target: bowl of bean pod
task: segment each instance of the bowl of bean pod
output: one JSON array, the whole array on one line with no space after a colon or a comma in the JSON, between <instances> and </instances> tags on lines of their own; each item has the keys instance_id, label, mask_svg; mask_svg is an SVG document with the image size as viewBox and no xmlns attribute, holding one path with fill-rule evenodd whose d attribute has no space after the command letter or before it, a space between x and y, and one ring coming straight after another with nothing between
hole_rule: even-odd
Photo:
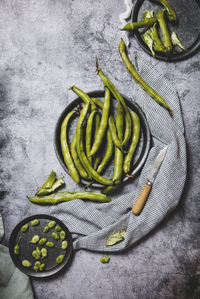
<instances>
[{"instance_id":1,"label":"bowl of bean pod","mask_svg":"<svg viewBox=\"0 0 200 299\"><path fill-rule=\"evenodd\" d=\"M54 136L54 145L57 158L64 170L73 178L75 182L101 189L103 193L108 193L138 174L142 167L147 157L150 148L151 138L149 127L145 115L137 103L123 95L119 94L117 90L115 96L106 86L105 90L97 90L86 93L75 86L70 87L78 96L75 100L71 101L65 108L61 114L56 124Z\"/></svg>"},{"instance_id":2,"label":"bowl of bean pod","mask_svg":"<svg viewBox=\"0 0 200 299\"><path fill-rule=\"evenodd\" d=\"M188 4L187 0L180 1L176 0L172 1L168 0L137 0L134 4L132 11L131 22L125 25L121 30L128 30L133 37L135 37L138 43L145 52L158 59L170 62L176 62L188 58L196 53L200 47L200 25L199 20L200 6L200 2L196 0L191 0Z\"/></svg>"},{"instance_id":3,"label":"bowl of bean pod","mask_svg":"<svg viewBox=\"0 0 200 299\"><path fill-rule=\"evenodd\" d=\"M49 215L42 214L38 215L33 215L23 220L14 227L9 240L9 249L10 255L16 267L26 274L33 277L48 277L54 275L60 271L63 270L69 261L73 249L71 233L63 222L55 217Z\"/></svg>"}]
</instances>

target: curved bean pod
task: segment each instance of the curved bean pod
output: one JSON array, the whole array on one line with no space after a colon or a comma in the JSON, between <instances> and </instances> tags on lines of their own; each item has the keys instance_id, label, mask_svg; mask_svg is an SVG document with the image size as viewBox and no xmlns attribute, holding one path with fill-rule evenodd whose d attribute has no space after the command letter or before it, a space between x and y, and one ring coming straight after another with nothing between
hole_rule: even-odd
<instances>
[{"instance_id":1,"label":"curved bean pod","mask_svg":"<svg viewBox=\"0 0 200 299\"><path fill-rule=\"evenodd\" d=\"M154 0L154 1L159 3L163 5L167 13L168 20L171 21L175 21L175 22L177 21L177 17L175 12L171 4L166 0Z\"/></svg>"},{"instance_id":2,"label":"curved bean pod","mask_svg":"<svg viewBox=\"0 0 200 299\"><path fill-rule=\"evenodd\" d=\"M32 202L32 203L41 204L50 204L55 205L60 203L70 201L76 199L84 199L99 202L111 202L111 199L101 193L97 192L58 192L60 193L56 193L46 196L40 197L36 196L32 197L28 197L28 200Z\"/></svg>"},{"instance_id":3,"label":"curved bean pod","mask_svg":"<svg viewBox=\"0 0 200 299\"><path fill-rule=\"evenodd\" d=\"M86 132L85 146L87 159L88 159L91 165L92 165L92 158L90 154L91 150L91 143L92 137L93 123L94 117L97 112L96 110L93 110L89 116L87 121Z\"/></svg>"},{"instance_id":4,"label":"curved bean pod","mask_svg":"<svg viewBox=\"0 0 200 299\"><path fill-rule=\"evenodd\" d=\"M122 60L124 63L127 69L132 76L135 81L154 99L155 100L166 109L168 110L171 116L173 115L172 111L170 107L162 97L152 88L143 80L137 72L131 61L129 59L126 50L126 46L123 40L122 39L119 45L119 50Z\"/></svg>"},{"instance_id":5,"label":"curved bean pod","mask_svg":"<svg viewBox=\"0 0 200 299\"><path fill-rule=\"evenodd\" d=\"M101 68L100 68L98 64L98 60L96 60L97 70L98 74L103 82L109 89L117 101L121 103L125 111L126 125L125 131L124 138L122 142L122 146L126 146L131 136L131 119L128 108L123 98L114 85L110 80L103 72Z\"/></svg>"},{"instance_id":6,"label":"curved bean pod","mask_svg":"<svg viewBox=\"0 0 200 299\"><path fill-rule=\"evenodd\" d=\"M90 154L91 156L95 154L98 150L101 144L106 131L107 126L108 122L109 111L110 107L110 92L108 88L106 86L105 91L105 96L101 119L97 134L96 134L95 138Z\"/></svg>"},{"instance_id":7,"label":"curved bean pod","mask_svg":"<svg viewBox=\"0 0 200 299\"><path fill-rule=\"evenodd\" d=\"M61 127L60 138L61 148L64 160L65 163L68 169L70 174L74 181L78 183L80 182L80 178L77 170L75 167L74 163L71 156L67 140L67 134L68 124L71 118L75 115L76 111L72 110L65 118L62 123Z\"/></svg>"},{"instance_id":8,"label":"curved bean pod","mask_svg":"<svg viewBox=\"0 0 200 299\"><path fill-rule=\"evenodd\" d=\"M172 47L171 38L168 30L167 25L165 21L164 15L164 11L160 10L158 10L157 15L157 17L161 32L163 44L165 47L168 54L172 51Z\"/></svg>"},{"instance_id":9,"label":"curved bean pod","mask_svg":"<svg viewBox=\"0 0 200 299\"><path fill-rule=\"evenodd\" d=\"M133 155L138 144L140 133L140 120L138 116L134 111L130 111L131 117L132 117L133 127L133 131L132 140L127 154L124 159L123 169L124 169L125 174L129 174L130 170L130 167Z\"/></svg>"},{"instance_id":10,"label":"curved bean pod","mask_svg":"<svg viewBox=\"0 0 200 299\"><path fill-rule=\"evenodd\" d=\"M113 186L109 186L105 189L101 192L105 194L106 194L111 192L117 189L121 180L123 172L123 165L124 155L122 151L119 148L115 147L114 165L113 176L113 181L114 181L118 182L118 184ZM124 140L123 139L124 129L124 110L121 104L119 102L117 105L116 124L117 133L120 141Z\"/></svg>"},{"instance_id":11,"label":"curved bean pod","mask_svg":"<svg viewBox=\"0 0 200 299\"><path fill-rule=\"evenodd\" d=\"M113 153L113 147L114 149L113 143L112 136L111 138L110 130L107 130L107 142L106 151L104 157L99 165L97 169L97 172L101 174L107 165L111 158Z\"/></svg>"},{"instance_id":12,"label":"curved bean pod","mask_svg":"<svg viewBox=\"0 0 200 299\"><path fill-rule=\"evenodd\" d=\"M117 135L117 128L116 128L113 116L110 116L109 119L109 126L111 135L113 142L117 148L122 149L122 144L119 139Z\"/></svg>"},{"instance_id":13,"label":"curved bean pod","mask_svg":"<svg viewBox=\"0 0 200 299\"><path fill-rule=\"evenodd\" d=\"M82 178L88 179L89 177L89 176L83 167L78 157L76 147L76 140L77 140L76 136L76 132L75 132L70 148L70 150L75 166L79 173Z\"/></svg>"},{"instance_id":14,"label":"curved bean pod","mask_svg":"<svg viewBox=\"0 0 200 299\"><path fill-rule=\"evenodd\" d=\"M109 179L103 177L95 170L93 168L89 162L85 154L83 144L83 133L82 124L87 114L89 107L90 103L86 103L88 104L85 104L82 110L78 121L76 130L77 138L77 152L80 160L86 170L93 179L100 183L104 185L113 185L113 181Z\"/></svg>"},{"instance_id":15,"label":"curved bean pod","mask_svg":"<svg viewBox=\"0 0 200 299\"><path fill-rule=\"evenodd\" d=\"M156 23L157 22L157 18L153 17L146 19L136 22L126 24L121 30L126 30L130 31L128 30L134 31L140 28L144 28L149 27Z\"/></svg>"}]
</instances>

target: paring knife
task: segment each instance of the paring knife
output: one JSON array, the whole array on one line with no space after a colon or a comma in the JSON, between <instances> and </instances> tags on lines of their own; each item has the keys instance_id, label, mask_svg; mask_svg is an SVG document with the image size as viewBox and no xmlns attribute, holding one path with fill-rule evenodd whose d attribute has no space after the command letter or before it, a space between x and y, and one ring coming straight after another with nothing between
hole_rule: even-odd
<instances>
[{"instance_id":1,"label":"paring knife","mask_svg":"<svg viewBox=\"0 0 200 299\"><path fill-rule=\"evenodd\" d=\"M135 215L139 215L141 212L145 204L150 192L154 181L157 175L161 165L163 161L167 151L167 145L166 147L162 149L156 158L149 173L147 178L148 180L147 184L146 184L141 192L138 197L133 207L132 212Z\"/></svg>"}]
</instances>

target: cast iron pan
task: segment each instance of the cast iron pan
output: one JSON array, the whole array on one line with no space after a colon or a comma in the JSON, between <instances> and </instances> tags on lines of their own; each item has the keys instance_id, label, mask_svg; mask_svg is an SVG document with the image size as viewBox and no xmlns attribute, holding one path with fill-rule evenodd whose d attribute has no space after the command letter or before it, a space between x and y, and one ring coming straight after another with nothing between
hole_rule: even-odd
<instances>
[{"instance_id":1,"label":"cast iron pan","mask_svg":"<svg viewBox=\"0 0 200 299\"><path fill-rule=\"evenodd\" d=\"M151 139L149 127L146 119L144 114L139 106L134 102L126 97L127 96L122 95L128 107L133 110L137 113L140 119L141 129L140 139L139 144L135 153L134 156L135 157L132 162L131 173L134 176L139 172L143 165L147 157L150 147L150 143ZM66 172L69 173L67 168L64 162L61 150L60 139L60 133L61 125L66 115L73 109L83 102L79 97L70 103L64 110L61 114L56 124L54 136L54 146L57 157L61 165ZM88 93L89 97L95 97L103 99L104 95L104 91L94 91ZM72 120L71 130L69 133L69 139L70 137L69 143L71 142L76 126L76 122ZM103 176L111 178L113 169L108 167L106 171ZM98 183L94 183L91 187L106 188ZM103 148L100 149L100 153L104 151L106 146L106 138L103 144ZM88 181L81 179L81 183L88 184ZM131 178L125 177L123 179L123 183ZM116 106L116 101L112 101ZM113 168L113 164L111 161L112 166Z\"/></svg>"},{"instance_id":2,"label":"cast iron pan","mask_svg":"<svg viewBox=\"0 0 200 299\"><path fill-rule=\"evenodd\" d=\"M34 215L27 218L18 223L12 232L9 242L9 249L10 255L16 267L26 274L33 277L42 277L42 278L51 276L55 274L65 267L71 255L73 246L71 234L68 229L62 221L52 216L40 214L41 215ZM26 259L30 261L33 265L36 260L32 257L32 251L38 246L47 248L48 252L48 256L41 260L46 265L44 270L36 272L33 268L33 266L29 268L22 266L22 260ZM56 228L51 228L47 233L43 233L43 227L47 225L50 220L55 220L58 225L66 232L66 239L68 243L68 246L66 250L61 249L61 240L54 240L51 234ZM48 241L52 241L56 244L54 248L50 248L44 245L31 244L29 241L32 239L33 235L35 235L37 234L41 237L47 237ZM28 229L25 233L21 232L21 228L24 224L29 223L35 219L39 219L40 223L38 226L33 226L33 228L30 224ZM16 244L21 235L21 239L19 244L20 248L20 255L15 255L13 251ZM60 254L65 254L63 262L57 265L56 259Z\"/></svg>"},{"instance_id":3,"label":"cast iron pan","mask_svg":"<svg viewBox=\"0 0 200 299\"><path fill-rule=\"evenodd\" d=\"M183 44L187 49L187 51L182 51L177 54L172 54L169 56L164 55L161 53L155 53L155 58L166 61L171 62L177 62L190 57L198 51L200 47L200 23L199 19L200 13L200 0L169 0L173 7L177 15L178 20L177 24L173 24L168 22L168 26L170 31L175 31ZM145 10L152 10L156 11L163 8L162 6L152 0L137 0L133 8L132 13L132 22L136 22L142 19L142 15ZM136 31L134 35L137 41L142 48L147 53L152 56L152 55L149 49L143 41L140 34L144 30L142 29Z\"/></svg>"}]
</instances>

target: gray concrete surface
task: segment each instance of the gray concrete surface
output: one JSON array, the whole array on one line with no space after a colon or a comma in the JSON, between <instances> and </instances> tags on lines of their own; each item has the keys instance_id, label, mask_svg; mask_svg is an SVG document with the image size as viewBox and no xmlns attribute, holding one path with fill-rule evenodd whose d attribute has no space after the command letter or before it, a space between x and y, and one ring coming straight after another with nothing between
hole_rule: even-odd
<instances>
[{"instance_id":1,"label":"gray concrete surface","mask_svg":"<svg viewBox=\"0 0 200 299\"><path fill-rule=\"evenodd\" d=\"M132 81L121 62L117 48L121 36L119 14L125 9L123 1L61 0L25 0L0 0L0 107L1 127L0 136L1 140L0 207L5 227L5 236L2 244L7 245L12 229L22 219L32 214L43 212L41 208L30 204L26 199L26 194L33 194L53 168L58 175L63 175L67 184L72 184L71 178L63 171L55 156L52 138L56 121L66 104L76 97L66 88L75 83L86 91L101 89L102 85L95 73L95 57L97 56L107 73L122 93L131 96ZM199 112L200 78L200 53L183 62L170 64L153 59L143 52L133 38L131 42L130 55L140 55L150 62L176 86L181 101L186 135L188 155L188 173L187 182L179 206L168 218L151 233L132 248L121 254L112 254L109 265L104 265L99 262L100 254L81 250L75 253L71 263L65 272L57 277L45 280L33 279L32 283L36 299L54 298L83 299L101 298L106 299L121 299L200 298L200 267L199 262L200 232L199 223L200 217L199 156L200 140L199 136L200 122Z\"/></svg>"}]
</instances>

